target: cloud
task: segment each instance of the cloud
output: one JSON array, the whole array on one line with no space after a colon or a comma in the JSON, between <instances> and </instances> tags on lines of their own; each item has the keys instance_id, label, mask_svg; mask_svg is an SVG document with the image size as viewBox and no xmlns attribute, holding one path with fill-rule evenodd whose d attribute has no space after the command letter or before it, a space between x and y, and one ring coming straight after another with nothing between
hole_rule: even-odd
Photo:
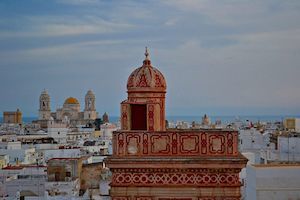
<instances>
[{"instance_id":1,"label":"cloud","mask_svg":"<svg viewBox=\"0 0 300 200\"><path fill-rule=\"evenodd\" d=\"M118 45L124 43L124 41L120 40L95 40L93 41L86 41L75 43L68 44L56 45L38 48L29 49L24 51L28 56L36 56L51 57L61 55L59 56L66 55L64 56L70 55L74 55L74 57L76 57L81 54L79 53L85 50L90 49L89 51L91 54L91 52L94 47L98 47L110 45ZM107 55L103 57L97 52L93 53L98 55L93 58L99 58L97 59L103 58L107 58ZM90 54L86 57L90 58Z\"/></svg>"},{"instance_id":2,"label":"cloud","mask_svg":"<svg viewBox=\"0 0 300 200\"><path fill-rule=\"evenodd\" d=\"M101 19L99 19L96 21L91 23L89 22L80 22L77 24L49 24L40 27L40 35L47 36L63 36L72 35L91 34L96 34L111 33L118 32L130 29L131 28L135 26L127 24L122 24L111 22L106 21Z\"/></svg>"},{"instance_id":3,"label":"cloud","mask_svg":"<svg viewBox=\"0 0 300 200\"><path fill-rule=\"evenodd\" d=\"M142 63L144 46L150 46L152 63L165 74L168 84L168 104L177 115L186 110L196 113L196 108L224 107L229 108L247 108L291 107L298 108L300 96L298 90L300 70L299 66L300 28L300 2L271 0L261 1L257 0L251 1L186 0L146 1L120 1L116 2L98 0L60 0L58 4L52 5L53 10L42 8L39 12L26 9L17 16L2 16L0 20L0 53L2 82L23 80L27 77L26 81L22 82L22 87L9 88L2 83L2 91L14 91L14 95L9 93L11 98L22 99L21 89L39 90L39 87L51 87L56 94L63 96L65 91L71 90L75 93L80 87L83 92L86 87L92 87L98 95L106 94L107 98L100 98L99 105L104 109L117 110L114 114L118 114L118 102L122 100L121 95L126 95L125 86L127 77L133 69ZM37 100L30 97L31 91L27 91L29 104ZM0 100L2 107L9 104ZM180 113L176 112L176 108L182 108ZM11 9L9 13L15 13Z\"/></svg>"},{"instance_id":4,"label":"cloud","mask_svg":"<svg viewBox=\"0 0 300 200\"><path fill-rule=\"evenodd\" d=\"M49 37L70 36L74 35L97 34L103 34L121 32L129 30L135 27L134 25L126 23L121 23L104 20L102 18L94 16L83 16L79 18L72 16L64 16L54 17L52 16L42 17L27 17L25 20L25 24L29 24L31 25L19 31L0 31L0 37Z\"/></svg>"},{"instance_id":5,"label":"cloud","mask_svg":"<svg viewBox=\"0 0 300 200\"><path fill-rule=\"evenodd\" d=\"M73 5L92 5L100 3L101 0L57 0L57 4L58 3Z\"/></svg>"},{"instance_id":6,"label":"cloud","mask_svg":"<svg viewBox=\"0 0 300 200\"><path fill-rule=\"evenodd\" d=\"M178 23L178 19L176 18L170 18L172 19L168 19L165 23L166 26L173 26L177 24Z\"/></svg>"},{"instance_id":7,"label":"cloud","mask_svg":"<svg viewBox=\"0 0 300 200\"><path fill-rule=\"evenodd\" d=\"M263 107L278 107L282 106L291 107L297 107L299 104L300 95L297 88L300 83L298 76L300 73L299 63L300 59L298 55L300 43L300 31L297 29L292 30L264 32L253 34L234 35L228 36L228 40L233 38L239 42L229 46L221 47L218 46L209 48L202 45L201 41L197 40L188 40L183 44L173 49L160 51L160 57L165 58L177 58L164 61L164 66L172 66L166 70L167 78L169 88L168 93L173 98L177 100L171 102L177 106L184 104L188 107L198 107L200 104L213 107L215 106ZM187 88L192 92L187 92Z\"/></svg>"},{"instance_id":8,"label":"cloud","mask_svg":"<svg viewBox=\"0 0 300 200\"><path fill-rule=\"evenodd\" d=\"M211 20L209 21L225 25L233 25L239 22L248 23L246 22L253 19L250 17L255 17L265 12L266 7L260 5L259 1L228 1L206 0L187 0L183 1L179 0L170 0L165 2L170 6L172 6L180 10L187 12L191 12L199 14L207 17L207 20ZM239 16L239 18L235 17Z\"/></svg>"},{"instance_id":9,"label":"cloud","mask_svg":"<svg viewBox=\"0 0 300 200\"><path fill-rule=\"evenodd\" d=\"M268 28L276 29L281 28L292 25L299 27L299 23L295 20L290 21L291 17L298 18L300 17L299 9L300 9L300 1L285 1L267 0L263 1L257 0L247 1L231 0L227 1L211 0L187 0L183 1L179 0L168 0L163 2L171 7L175 8L181 11L199 16L204 19L206 23L225 26L234 27L242 27L248 30L255 28L263 29Z\"/></svg>"}]
</instances>

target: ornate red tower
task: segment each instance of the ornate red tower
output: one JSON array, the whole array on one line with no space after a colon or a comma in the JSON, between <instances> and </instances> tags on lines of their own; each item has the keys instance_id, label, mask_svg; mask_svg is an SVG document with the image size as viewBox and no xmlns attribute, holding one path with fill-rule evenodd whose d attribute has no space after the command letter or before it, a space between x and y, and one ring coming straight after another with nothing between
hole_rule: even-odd
<instances>
[{"instance_id":1,"label":"ornate red tower","mask_svg":"<svg viewBox=\"0 0 300 200\"><path fill-rule=\"evenodd\" d=\"M144 61L143 60L143 65L132 72L128 79L127 86L128 99L121 103L121 116L122 114L121 129L124 130L165 131L165 104L166 82L164 77L160 71L151 65L147 48L146 49L145 55L146 57Z\"/></svg>"},{"instance_id":2,"label":"ornate red tower","mask_svg":"<svg viewBox=\"0 0 300 200\"><path fill-rule=\"evenodd\" d=\"M127 86L128 98L121 103L121 130L113 133L113 155L106 160L109 167L112 173L111 189L110 194L113 200L186 200L236 200L240 199L240 188L239 173L246 164L247 160L238 151L238 132L230 129L222 130L218 129L192 130L166 130L165 125L165 104L166 82L164 77L161 72L152 66L147 49L146 48L145 58L143 65L132 72L128 79Z\"/></svg>"}]
</instances>

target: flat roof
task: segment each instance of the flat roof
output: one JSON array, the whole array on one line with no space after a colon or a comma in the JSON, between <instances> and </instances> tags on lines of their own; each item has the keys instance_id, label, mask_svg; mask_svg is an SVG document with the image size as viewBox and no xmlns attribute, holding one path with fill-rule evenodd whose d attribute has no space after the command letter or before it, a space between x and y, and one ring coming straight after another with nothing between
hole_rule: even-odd
<instances>
[{"instance_id":1,"label":"flat roof","mask_svg":"<svg viewBox=\"0 0 300 200\"><path fill-rule=\"evenodd\" d=\"M267 164L254 164L250 166L261 168L265 168L276 167L299 167L300 169L300 163L271 163Z\"/></svg>"}]
</instances>

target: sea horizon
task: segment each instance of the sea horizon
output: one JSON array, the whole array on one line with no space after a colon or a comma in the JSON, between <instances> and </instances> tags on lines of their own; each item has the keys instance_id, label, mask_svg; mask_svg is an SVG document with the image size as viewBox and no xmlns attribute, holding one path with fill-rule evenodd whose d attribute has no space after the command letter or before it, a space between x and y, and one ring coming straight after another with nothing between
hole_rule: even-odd
<instances>
[{"instance_id":1,"label":"sea horizon","mask_svg":"<svg viewBox=\"0 0 300 200\"><path fill-rule=\"evenodd\" d=\"M293 117L300 118L300 115L210 115L207 116L211 119L212 124L213 123L217 120L221 120L222 123L229 123L235 121L235 120L256 122L260 121L261 122L275 122L282 121L286 118ZM195 121L196 122L201 122L203 115L169 115L171 116L166 116L166 119L170 122L176 122L180 121L191 122ZM33 120L37 120L39 118L36 116L24 116L23 118L23 122L25 123L29 123L33 121ZM118 122L118 121L120 117L118 116L109 116L110 122L114 123ZM0 117L0 123L4 122L3 121L3 117Z\"/></svg>"}]
</instances>

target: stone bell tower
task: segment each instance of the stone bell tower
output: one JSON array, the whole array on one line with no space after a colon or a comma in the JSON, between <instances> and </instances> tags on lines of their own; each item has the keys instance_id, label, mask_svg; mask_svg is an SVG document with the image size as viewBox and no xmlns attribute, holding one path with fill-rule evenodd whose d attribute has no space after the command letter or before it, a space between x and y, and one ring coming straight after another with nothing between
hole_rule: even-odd
<instances>
[{"instance_id":1,"label":"stone bell tower","mask_svg":"<svg viewBox=\"0 0 300 200\"><path fill-rule=\"evenodd\" d=\"M94 120L98 117L97 116L95 105L95 97L94 93L90 90L89 89L85 97L85 101L84 118L86 120Z\"/></svg>"},{"instance_id":2,"label":"stone bell tower","mask_svg":"<svg viewBox=\"0 0 300 200\"><path fill-rule=\"evenodd\" d=\"M40 96L39 101L39 120L49 120L51 116L50 99L50 97L47 91L44 89Z\"/></svg>"},{"instance_id":3,"label":"stone bell tower","mask_svg":"<svg viewBox=\"0 0 300 200\"><path fill-rule=\"evenodd\" d=\"M240 200L241 196L240 189L241 183L239 179L239 173L246 164L248 160L238 152L238 132L231 129L188 129L184 130L170 129L165 129L165 105L166 83L164 77L160 71L151 65L147 48L143 65L132 72L128 79L127 86L128 98L121 103L121 130L113 132L113 155L107 158L106 162L112 173L112 177L110 194L113 200Z\"/></svg>"}]
</instances>

